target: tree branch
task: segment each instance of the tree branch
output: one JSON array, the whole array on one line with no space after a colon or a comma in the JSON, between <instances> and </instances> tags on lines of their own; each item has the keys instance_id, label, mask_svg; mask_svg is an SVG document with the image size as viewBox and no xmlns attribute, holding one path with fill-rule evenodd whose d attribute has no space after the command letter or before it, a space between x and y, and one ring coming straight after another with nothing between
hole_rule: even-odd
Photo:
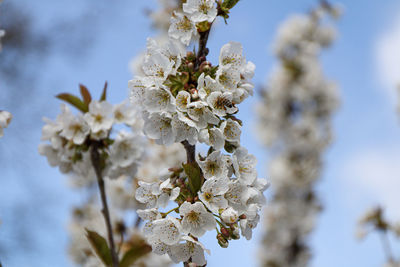
<instances>
[{"instance_id":1,"label":"tree branch","mask_svg":"<svg viewBox=\"0 0 400 267\"><path fill-rule=\"evenodd\" d=\"M115 247L111 221L108 207L106 194L105 189L105 184L102 176L102 172L101 161L99 152L100 142L91 142L91 161L96 174L99 189L103 208L102 209L102 213L104 217L106 225L111 254L113 267L119 267L119 262Z\"/></svg>"},{"instance_id":2,"label":"tree branch","mask_svg":"<svg viewBox=\"0 0 400 267\"><path fill-rule=\"evenodd\" d=\"M187 163L191 163L195 162L195 152L196 148L195 145L190 145L187 140L181 142L184 147L186 151L187 159Z\"/></svg>"},{"instance_id":3,"label":"tree branch","mask_svg":"<svg viewBox=\"0 0 400 267\"><path fill-rule=\"evenodd\" d=\"M207 56L208 52L207 44L210 30L211 28L211 24L210 27L207 31L198 33L200 34L199 45L199 49L196 58L195 70L199 70L198 69L202 61L205 61ZM187 164L192 163L196 161L195 157L196 149L195 145L190 145L188 141L186 140L181 142L184 147L186 151L187 159ZM183 262L184 267L188 267L191 262L191 257L187 262Z\"/></svg>"}]
</instances>

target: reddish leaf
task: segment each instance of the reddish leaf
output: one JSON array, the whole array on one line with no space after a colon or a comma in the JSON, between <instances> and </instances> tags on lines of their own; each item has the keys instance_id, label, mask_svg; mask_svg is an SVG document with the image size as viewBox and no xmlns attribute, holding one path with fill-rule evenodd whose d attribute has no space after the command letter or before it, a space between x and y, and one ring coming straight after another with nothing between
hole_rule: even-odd
<instances>
[{"instance_id":1,"label":"reddish leaf","mask_svg":"<svg viewBox=\"0 0 400 267\"><path fill-rule=\"evenodd\" d=\"M100 100L101 101L105 101L106 99L107 90L108 84L106 80L103 90Z\"/></svg>"},{"instance_id":2,"label":"reddish leaf","mask_svg":"<svg viewBox=\"0 0 400 267\"><path fill-rule=\"evenodd\" d=\"M92 98L90 93L88 89L84 85L80 84L79 86L80 88L80 92L85 104L89 105L90 101L91 103Z\"/></svg>"}]
</instances>

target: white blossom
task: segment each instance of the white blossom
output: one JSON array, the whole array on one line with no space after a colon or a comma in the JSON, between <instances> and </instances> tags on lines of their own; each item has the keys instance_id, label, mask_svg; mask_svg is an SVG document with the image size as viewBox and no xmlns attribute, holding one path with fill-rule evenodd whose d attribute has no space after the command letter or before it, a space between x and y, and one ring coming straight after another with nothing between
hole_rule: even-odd
<instances>
[{"instance_id":1,"label":"white blossom","mask_svg":"<svg viewBox=\"0 0 400 267\"><path fill-rule=\"evenodd\" d=\"M142 66L143 70L143 72L148 76L146 77L151 77L153 81L156 85L160 85L168 76L172 71L175 63L174 61L170 61L169 58L162 54L161 51L156 51L156 52L147 56L144 61Z\"/></svg>"},{"instance_id":2,"label":"white blossom","mask_svg":"<svg viewBox=\"0 0 400 267\"><path fill-rule=\"evenodd\" d=\"M233 207L236 211L241 212L245 211L247 207L247 201L249 197L249 192L248 187L237 180L233 181L228 184L228 189L224 196L227 199L229 206Z\"/></svg>"},{"instance_id":3,"label":"white blossom","mask_svg":"<svg viewBox=\"0 0 400 267\"><path fill-rule=\"evenodd\" d=\"M169 201L174 200L178 197L180 191L180 187L173 188L170 182L169 178L162 182L148 183L139 180L139 187L136 191L135 196L138 201L142 203L146 204L147 208L162 207L166 207Z\"/></svg>"},{"instance_id":4,"label":"white blossom","mask_svg":"<svg viewBox=\"0 0 400 267\"><path fill-rule=\"evenodd\" d=\"M226 223L231 224L236 222L239 218L238 212L231 207L229 207L223 211L221 215L222 220Z\"/></svg>"},{"instance_id":5,"label":"white blossom","mask_svg":"<svg viewBox=\"0 0 400 267\"><path fill-rule=\"evenodd\" d=\"M175 99L167 88L161 88L151 87L153 88L148 88L145 92L145 96L143 104L148 112L160 112L164 111L167 112L169 111L173 112L176 108L175 103Z\"/></svg>"},{"instance_id":6,"label":"white blossom","mask_svg":"<svg viewBox=\"0 0 400 267\"><path fill-rule=\"evenodd\" d=\"M191 42L192 36L196 36L197 32L197 30L194 22L184 14L175 11L171 19L171 25L168 32L170 37L180 40L183 44L187 45Z\"/></svg>"},{"instance_id":7,"label":"white blossom","mask_svg":"<svg viewBox=\"0 0 400 267\"><path fill-rule=\"evenodd\" d=\"M139 181L139 188L136 190L135 197L139 202L146 204L147 209L148 208L152 208L157 206L157 202L160 189L159 188L160 185L157 183L148 183L141 181Z\"/></svg>"},{"instance_id":8,"label":"white blossom","mask_svg":"<svg viewBox=\"0 0 400 267\"><path fill-rule=\"evenodd\" d=\"M189 92L185 91L180 91L176 97L176 104L177 108L181 111L187 111L188 105L190 104L191 100L191 96Z\"/></svg>"},{"instance_id":9,"label":"white blossom","mask_svg":"<svg viewBox=\"0 0 400 267\"><path fill-rule=\"evenodd\" d=\"M175 139L176 137L175 142L181 142L187 140L191 145L195 145L198 139L198 131L197 131L195 122L186 117L181 113L177 113L179 114L175 115L172 121L172 127L174 131Z\"/></svg>"},{"instance_id":10,"label":"white blossom","mask_svg":"<svg viewBox=\"0 0 400 267\"><path fill-rule=\"evenodd\" d=\"M220 127L220 128L224 135L225 139L226 140L232 142L240 142L240 138L241 132L240 125L238 122L231 119L230 119L223 121L223 122Z\"/></svg>"},{"instance_id":11,"label":"white blossom","mask_svg":"<svg viewBox=\"0 0 400 267\"><path fill-rule=\"evenodd\" d=\"M60 134L60 136L61 136L69 140L78 145L81 145L86 139L86 138L90 132L90 130L89 126L86 121L82 115L74 116L71 114L63 123L63 128Z\"/></svg>"},{"instance_id":12,"label":"white blossom","mask_svg":"<svg viewBox=\"0 0 400 267\"><path fill-rule=\"evenodd\" d=\"M205 161L199 161L199 164L203 172L205 179L208 179L213 177L220 178L228 175L228 163L230 162L230 158L229 157L225 155L221 155L221 151L215 151L208 155Z\"/></svg>"},{"instance_id":13,"label":"white blossom","mask_svg":"<svg viewBox=\"0 0 400 267\"><path fill-rule=\"evenodd\" d=\"M212 146L214 150L218 151L222 149L224 147L225 141L224 136L222 132L219 128L213 128L209 129L204 129L199 132L199 141L208 145Z\"/></svg>"},{"instance_id":14,"label":"white blossom","mask_svg":"<svg viewBox=\"0 0 400 267\"><path fill-rule=\"evenodd\" d=\"M132 164L139 161L143 153L143 149L142 146L143 142L141 137L134 134L123 131L120 131L115 139L114 143L110 146L110 159L111 163L121 167L127 167Z\"/></svg>"},{"instance_id":15,"label":"white blossom","mask_svg":"<svg viewBox=\"0 0 400 267\"><path fill-rule=\"evenodd\" d=\"M208 75L206 77L204 73L203 73L199 76L198 81L198 91L200 98L204 101L206 101L207 98L212 92L217 91L221 91L222 89L221 85L216 81Z\"/></svg>"},{"instance_id":16,"label":"white blossom","mask_svg":"<svg viewBox=\"0 0 400 267\"><path fill-rule=\"evenodd\" d=\"M92 101L89 105L89 112L84 114L84 118L93 133L96 133L102 131L109 131L114 121L112 114L114 114L112 112L113 108L111 104L105 101Z\"/></svg>"},{"instance_id":17,"label":"white blossom","mask_svg":"<svg viewBox=\"0 0 400 267\"><path fill-rule=\"evenodd\" d=\"M229 180L227 177L217 178L214 177L206 180L203 185L200 192L198 194L199 198L204 204L208 209L215 213L218 213L220 209L224 209L228 207L228 202L224 195L229 189Z\"/></svg>"},{"instance_id":18,"label":"white blossom","mask_svg":"<svg viewBox=\"0 0 400 267\"><path fill-rule=\"evenodd\" d=\"M257 172L255 168L257 161L254 155L248 154L247 148L241 147L237 149L236 149L233 155L233 165L235 172L236 176L239 180L240 181L245 184L248 185L252 184L257 177Z\"/></svg>"},{"instance_id":19,"label":"white blossom","mask_svg":"<svg viewBox=\"0 0 400 267\"><path fill-rule=\"evenodd\" d=\"M204 206L201 202L197 202L193 204L185 202L180 206L179 211L180 215L183 216L182 223L182 230L184 234L190 234L196 237L202 237L206 231L209 231L214 229L216 225L216 221L212 214L207 211Z\"/></svg>"},{"instance_id":20,"label":"white blossom","mask_svg":"<svg viewBox=\"0 0 400 267\"><path fill-rule=\"evenodd\" d=\"M9 123L10 123L12 118L12 114L10 112L6 111L0 111L0 137L4 136L3 135L3 129L7 127L8 127ZM1 30L0 32L0 38L1 36ZM1 47L0 45L0 49L1 51Z\"/></svg>"},{"instance_id":21,"label":"white blossom","mask_svg":"<svg viewBox=\"0 0 400 267\"><path fill-rule=\"evenodd\" d=\"M206 249L205 249L204 245L199 242L194 240L191 236L182 236L182 240L187 242L172 246L169 251L169 254L171 258L175 263L184 262L188 261L191 257L193 263L198 266L202 266L206 265L206 261L204 255L204 251L211 253Z\"/></svg>"},{"instance_id":22,"label":"white blossom","mask_svg":"<svg viewBox=\"0 0 400 267\"><path fill-rule=\"evenodd\" d=\"M176 219L168 215L167 218L155 220L153 223L152 235L147 240L152 244L157 244L157 241L169 246L174 245L178 243L181 237L182 233L182 228L180 222Z\"/></svg>"},{"instance_id":23,"label":"white blossom","mask_svg":"<svg viewBox=\"0 0 400 267\"><path fill-rule=\"evenodd\" d=\"M228 65L223 65L218 68L217 73L216 79L222 87L224 91L232 92L236 90L238 85L240 81L240 72L234 68Z\"/></svg>"},{"instance_id":24,"label":"white blossom","mask_svg":"<svg viewBox=\"0 0 400 267\"><path fill-rule=\"evenodd\" d=\"M237 111L237 107L235 107L232 101L233 97L232 93L228 92L222 92L216 91L218 92L213 92L208 96L207 101L208 105L212 108L214 114L218 115L219 116L225 116L228 114L232 114L236 112Z\"/></svg>"},{"instance_id":25,"label":"white blossom","mask_svg":"<svg viewBox=\"0 0 400 267\"><path fill-rule=\"evenodd\" d=\"M148 115L144 118L145 122L144 127L144 131L146 135L150 138L155 139L158 144L162 144L167 145L172 144L175 140L175 136L174 132L172 128L172 120L171 116L167 113L153 113Z\"/></svg>"},{"instance_id":26,"label":"white blossom","mask_svg":"<svg viewBox=\"0 0 400 267\"><path fill-rule=\"evenodd\" d=\"M188 0L187 2L183 4L183 11L189 14L190 14L190 18L193 22L197 23L205 21L212 22L213 22L217 15L217 9L215 4L215 0Z\"/></svg>"},{"instance_id":27,"label":"white blossom","mask_svg":"<svg viewBox=\"0 0 400 267\"><path fill-rule=\"evenodd\" d=\"M245 60L242 55L242 51L243 49L241 44L237 42L231 42L229 43L224 45L220 50L219 63L221 66L224 66L238 70L241 70L244 66Z\"/></svg>"},{"instance_id":28,"label":"white blossom","mask_svg":"<svg viewBox=\"0 0 400 267\"><path fill-rule=\"evenodd\" d=\"M138 120L138 109L134 107L131 103L125 101L121 103L120 104L114 105L113 110L114 118L114 122L119 123L124 123L130 126L134 125Z\"/></svg>"},{"instance_id":29,"label":"white blossom","mask_svg":"<svg viewBox=\"0 0 400 267\"><path fill-rule=\"evenodd\" d=\"M207 103L200 101L189 103L187 112L190 118L195 121L198 129L201 129L206 128L209 123L215 125L219 123L219 119L213 114L207 106Z\"/></svg>"}]
</instances>

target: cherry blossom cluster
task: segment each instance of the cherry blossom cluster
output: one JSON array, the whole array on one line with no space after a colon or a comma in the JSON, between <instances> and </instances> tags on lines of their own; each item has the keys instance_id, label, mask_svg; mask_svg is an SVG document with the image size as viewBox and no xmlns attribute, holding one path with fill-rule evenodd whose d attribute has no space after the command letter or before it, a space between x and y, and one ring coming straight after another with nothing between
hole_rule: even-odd
<instances>
[{"instance_id":1,"label":"cherry blossom cluster","mask_svg":"<svg viewBox=\"0 0 400 267\"><path fill-rule=\"evenodd\" d=\"M70 239L69 246L69 253L73 261L80 266L88 267L101 266L101 262L99 256L87 236L86 231L90 229L101 236L107 236L106 228L100 210L98 193L96 189L96 175L90 148L95 142L101 151L101 163L102 175L107 178L105 186L105 190L111 201L111 223L115 241L119 248L119 257L122 263L122 255L131 253L128 251L136 249L144 255L135 260L135 266L169 266L171 262L168 256L161 256L150 253L151 249L140 232L125 220L126 215L132 210L137 208L137 204L132 197L137 186L136 175L145 173L150 174L147 164L157 164L153 169L167 167L160 163L166 156L170 155L168 163L175 164L184 157L175 152L176 148L156 149L144 139L141 132L143 121L138 117L137 110L129 103L125 102L113 106L104 100L100 101L90 100L87 90L85 103L75 100L71 94L62 94L58 97L65 100L83 112L75 114L65 105L61 105L61 114L57 116L56 120L44 119L46 124L43 128L42 139L49 142L39 145L39 152L46 156L51 166L58 166L61 172L69 174L73 185L81 190L83 202L75 205L71 222L69 226ZM150 182L154 180L151 175L147 175ZM87 111L82 105L86 104ZM142 161L147 163L141 166Z\"/></svg>"},{"instance_id":2,"label":"cherry blossom cluster","mask_svg":"<svg viewBox=\"0 0 400 267\"><path fill-rule=\"evenodd\" d=\"M257 178L255 157L240 145L240 139L242 122L235 116L238 111L238 105L253 93L253 85L250 81L254 74L255 64L246 61L240 43L231 42L223 46L220 52L218 65L214 65L206 59L208 50L205 46L210 28L218 14L227 19L228 10L238 1L193 0L189 0L182 4L182 11L175 11L172 15L168 32L168 41L162 44L153 39L148 39L146 52L141 63L141 75L133 78L129 83L131 91L131 101L141 108L144 121L143 127L145 135L160 145L183 144L187 153L187 163L172 167L166 172L160 173L156 182L139 181L139 186L135 194L136 199L145 205L145 209L137 210L138 214L145 222L144 233L154 252L161 255L168 254L174 262L194 263L199 266L205 265L204 246L198 239L208 231L216 230L218 244L227 248L230 239L239 239L241 235L248 239L252 237L252 231L260 220L259 212L265 201L263 193L268 186L266 180ZM206 156L195 156L195 147L199 142L210 147ZM198 39L199 45L197 53L186 50L187 46Z\"/></svg>"},{"instance_id":3,"label":"cherry blossom cluster","mask_svg":"<svg viewBox=\"0 0 400 267\"><path fill-rule=\"evenodd\" d=\"M136 121L137 113L131 104L126 102L117 105L113 105L106 101L98 101L92 100L88 106L88 112L82 113L74 114L67 105L62 104L61 109L61 114L57 116L55 121L45 118L45 124L42 130L42 140L47 142L40 145L39 150L40 154L46 156L51 167L58 166L61 172L67 174L67 173L76 178L74 182L76 186L84 186L92 183L96 180L91 161L89 147L92 142L99 142L102 147L102 157L104 161L104 176L111 179L115 179L125 175L132 176L136 174L139 162L143 154L143 139L140 134L122 129L116 132L114 137L111 135L113 126L117 124L124 124L131 127Z\"/></svg>"},{"instance_id":4,"label":"cherry blossom cluster","mask_svg":"<svg viewBox=\"0 0 400 267\"><path fill-rule=\"evenodd\" d=\"M198 242L198 238L202 236L207 232L217 228L217 235L218 243L223 247L228 247L228 239L240 239L240 233L248 240L252 238L252 231L260 220L259 211L265 200L263 192L269 184L263 179L257 179L254 167L255 163L255 158L247 153L245 149L241 147L234 152L233 157L223 154L219 151L215 151L208 155L204 160L199 162L205 180L197 194L193 197L187 183L187 175L183 168L170 169L170 173L160 178L159 182L151 183L139 182L140 187L136 190L136 200L146 204L147 209L137 211L139 215L146 222L144 232L153 248L153 252L161 255L167 253L174 262L187 261L190 257L193 263L201 266L205 265L204 248L202 244ZM160 212L160 208L166 208L170 201L175 201L178 206L167 212ZM179 218L169 216L173 212L180 214ZM233 173L237 177L232 177Z\"/></svg>"},{"instance_id":5,"label":"cherry blossom cluster","mask_svg":"<svg viewBox=\"0 0 400 267\"><path fill-rule=\"evenodd\" d=\"M257 112L259 116L258 133L263 143L271 148L273 152L269 168L269 175L273 189L273 197L266 210L265 233L261 255L263 266L309 266L310 252L307 244L309 233L313 230L316 217L321 209L319 201L314 191L314 186L320 176L322 167L322 155L331 139L331 117L338 104L338 98L335 85L324 77L319 60L320 51L331 44L335 36L335 30L328 24L324 23L327 15L336 16L338 9L323 2L320 6L307 15L296 15L291 17L279 28L275 44L275 53L281 62L275 68L262 95L263 102L258 106Z\"/></svg>"},{"instance_id":6,"label":"cherry blossom cluster","mask_svg":"<svg viewBox=\"0 0 400 267\"><path fill-rule=\"evenodd\" d=\"M390 245L389 235L392 235L400 239L400 223L393 223L388 220L384 217L384 212L383 208L378 206L370 209L360 218L359 223L357 231L357 237L361 239L365 238L368 234L375 231L379 233L382 237L381 239L383 243L382 245L384 249L387 258L387 262L382 266L387 267L400 267L400 259L395 259L392 253Z\"/></svg>"},{"instance_id":7,"label":"cherry blossom cluster","mask_svg":"<svg viewBox=\"0 0 400 267\"><path fill-rule=\"evenodd\" d=\"M12 114L10 112L6 111L1 111L0 109L0 136L1 138L4 134L4 128L7 128L10 123L12 119Z\"/></svg>"}]
</instances>

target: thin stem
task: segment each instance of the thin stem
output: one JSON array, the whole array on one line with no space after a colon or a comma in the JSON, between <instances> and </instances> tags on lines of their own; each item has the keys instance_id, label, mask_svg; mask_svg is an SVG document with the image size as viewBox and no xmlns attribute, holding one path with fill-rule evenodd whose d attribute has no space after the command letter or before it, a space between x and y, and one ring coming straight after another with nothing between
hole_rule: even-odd
<instances>
[{"instance_id":1,"label":"thin stem","mask_svg":"<svg viewBox=\"0 0 400 267\"><path fill-rule=\"evenodd\" d=\"M177 208L174 208L165 213L162 214L167 215L170 213L174 211L178 211L179 209L179 207L175 207Z\"/></svg>"},{"instance_id":2,"label":"thin stem","mask_svg":"<svg viewBox=\"0 0 400 267\"><path fill-rule=\"evenodd\" d=\"M134 228L137 229L138 229L142 221L142 220L137 214L137 217L135 221Z\"/></svg>"},{"instance_id":3,"label":"thin stem","mask_svg":"<svg viewBox=\"0 0 400 267\"><path fill-rule=\"evenodd\" d=\"M120 253L122 246L124 242L124 235L122 231L121 230L120 237L120 243L118 247L117 254L118 255L120 255Z\"/></svg>"},{"instance_id":4,"label":"thin stem","mask_svg":"<svg viewBox=\"0 0 400 267\"><path fill-rule=\"evenodd\" d=\"M393 256L389 239L386 230L382 230L380 234L382 246L385 254L388 261L389 262L393 262Z\"/></svg>"},{"instance_id":5,"label":"thin stem","mask_svg":"<svg viewBox=\"0 0 400 267\"><path fill-rule=\"evenodd\" d=\"M93 142L91 145L91 161L95 171L101 198L102 206L103 206L102 211L103 217L104 217L108 234L108 239L110 247L113 267L119 267L119 262L118 257L116 252L111 222L110 215L108 207L106 194L105 189L105 184L102 176L102 172L100 155L98 150L101 144L97 142Z\"/></svg>"}]
</instances>

